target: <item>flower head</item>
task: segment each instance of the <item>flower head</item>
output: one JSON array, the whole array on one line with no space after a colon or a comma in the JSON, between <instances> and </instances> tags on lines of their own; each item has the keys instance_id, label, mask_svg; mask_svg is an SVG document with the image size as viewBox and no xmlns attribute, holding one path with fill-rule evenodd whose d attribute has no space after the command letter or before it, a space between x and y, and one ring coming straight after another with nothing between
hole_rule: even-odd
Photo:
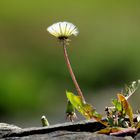
<instances>
[{"instance_id":1,"label":"flower head","mask_svg":"<svg viewBox=\"0 0 140 140\"><path fill-rule=\"evenodd\" d=\"M51 34L60 39L66 39L70 36L73 35L77 36L79 32L76 26L69 22L58 22L56 23L55 23L47 28L47 31Z\"/></svg>"}]
</instances>

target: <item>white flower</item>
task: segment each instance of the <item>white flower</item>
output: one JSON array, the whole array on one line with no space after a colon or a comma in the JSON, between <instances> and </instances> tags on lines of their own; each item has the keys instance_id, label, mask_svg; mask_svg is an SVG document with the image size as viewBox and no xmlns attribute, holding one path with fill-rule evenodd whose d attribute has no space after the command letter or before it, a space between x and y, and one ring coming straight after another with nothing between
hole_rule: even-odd
<instances>
[{"instance_id":1,"label":"white flower","mask_svg":"<svg viewBox=\"0 0 140 140\"><path fill-rule=\"evenodd\" d=\"M51 34L60 39L66 39L70 36L73 35L77 36L79 32L76 26L69 22L57 22L59 23L55 23L47 28L47 31Z\"/></svg>"}]
</instances>

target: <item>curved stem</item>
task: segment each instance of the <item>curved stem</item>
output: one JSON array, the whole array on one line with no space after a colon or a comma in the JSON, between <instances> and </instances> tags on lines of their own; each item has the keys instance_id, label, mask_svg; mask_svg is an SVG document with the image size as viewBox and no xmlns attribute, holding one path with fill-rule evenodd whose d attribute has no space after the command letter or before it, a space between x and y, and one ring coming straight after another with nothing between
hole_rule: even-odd
<instances>
[{"instance_id":1,"label":"curved stem","mask_svg":"<svg viewBox=\"0 0 140 140\"><path fill-rule=\"evenodd\" d=\"M79 86L75 76L72 68L70 62L67 52L67 50L66 46L67 48L66 43L64 39L63 44L63 48L65 60L70 74L76 89L79 96L82 98L83 102L85 102L85 99L81 90Z\"/></svg>"}]
</instances>

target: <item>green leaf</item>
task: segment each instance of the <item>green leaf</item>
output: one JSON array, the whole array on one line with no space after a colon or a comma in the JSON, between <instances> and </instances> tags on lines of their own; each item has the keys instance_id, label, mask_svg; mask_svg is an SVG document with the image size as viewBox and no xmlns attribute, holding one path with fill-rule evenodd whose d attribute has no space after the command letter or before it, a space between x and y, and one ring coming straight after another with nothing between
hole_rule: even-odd
<instances>
[{"instance_id":1,"label":"green leaf","mask_svg":"<svg viewBox=\"0 0 140 140\"><path fill-rule=\"evenodd\" d=\"M100 122L105 125L108 125L100 119L102 119L102 116L97 112L96 111L93 107L92 105L88 104L82 100L83 99L79 96L74 95L72 92L70 92L66 91L66 95L68 99L75 108L87 119L94 119Z\"/></svg>"},{"instance_id":2,"label":"green leaf","mask_svg":"<svg viewBox=\"0 0 140 140\"><path fill-rule=\"evenodd\" d=\"M71 103L72 102L68 101L66 111L66 113L70 114L74 114L72 113L75 112L75 108L74 107Z\"/></svg>"},{"instance_id":3,"label":"green leaf","mask_svg":"<svg viewBox=\"0 0 140 140\"><path fill-rule=\"evenodd\" d=\"M73 122L75 118L77 118L75 111L75 109L73 105L72 105L70 101L69 100L67 104L66 113L67 117L65 118L71 119L69 120Z\"/></svg>"},{"instance_id":4,"label":"green leaf","mask_svg":"<svg viewBox=\"0 0 140 140\"><path fill-rule=\"evenodd\" d=\"M107 120L109 124L109 126L114 126L114 119L112 118L107 117Z\"/></svg>"},{"instance_id":5,"label":"green leaf","mask_svg":"<svg viewBox=\"0 0 140 140\"><path fill-rule=\"evenodd\" d=\"M79 96L77 96L70 92L66 92L67 97L68 99L71 103L82 115L88 119L90 119L92 114L90 113L93 112L93 110L92 106L89 105L83 102L81 97Z\"/></svg>"},{"instance_id":6,"label":"green leaf","mask_svg":"<svg viewBox=\"0 0 140 140\"><path fill-rule=\"evenodd\" d=\"M115 98L112 102L112 103L115 107L117 110L121 112L122 110L122 106L120 102L116 99Z\"/></svg>"}]
</instances>

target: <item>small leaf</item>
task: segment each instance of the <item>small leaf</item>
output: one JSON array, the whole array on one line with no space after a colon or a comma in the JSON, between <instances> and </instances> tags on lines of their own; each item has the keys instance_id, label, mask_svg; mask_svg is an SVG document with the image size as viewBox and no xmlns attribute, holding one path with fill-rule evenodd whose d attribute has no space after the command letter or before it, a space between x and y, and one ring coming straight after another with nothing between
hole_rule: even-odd
<instances>
[{"instance_id":1,"label":"small leaf","mask_svg":"<svg viewBox=\"0 0 140 140\"><path fill-rule=\"evenodd\" d=\"M74 107L69 100L67 103L66 113L70 114L71 113L75 112L75 108Z\"/></svg>"},{"instance_id":2,"label":"small leaf","mask_svg":"<svg viewBox=\"0 0 140 140\"><path fill-rule=\"evenodd\" d=\"M112 102L112 103L118 111L122 111L122 106L120 102L116 99L115 98Z\"/></svg>"},{"instance_id":3,"label":"small leaf","mask_svg":"<svg viewBox=\"0 0 140 140\"><path fill-rule=\"evenodd\" d=\"M46 117L44 116L42 116L41 119L42 125L43 127L48 126L49 126L49 123Z\"/></svg>"},{"instance_id":4,"label":"small leaf","mask_svg":"<svg viewBox=\"0 0 140 140\"><path fill-rule=\"evenodd\" d=\"M83 102L82 98L79 96L77 96L70 92L66 92L66 95L68 99L75 108L87 119L94 119L101 123L105 125L107 125L107 123L102 121L101 118L102 120L102 116L97 112L96 111L93 107L92 105L88 104L85 102Z\"/></svg>"},{"instance_id":5,"label":"small leaf","mask_svg":"<svg viewBox=\"0 0 140 140\"><path fill-rule=\"evenodd\" d=\"M67 97L68 99L71 103L82 115L88 119L92 119L91 118L93 114L91 113L94 111L93 107L88 104L87 104L83 102L81 97L79 96L77 96L70 92L66 92Z\"/></svg>"},{"instance_id":6,"label":"small leaf","mask_svg":"<svg viewBox=\"0 0 140 140\"><path fill-rule=\"evenodd\" d=\"M112 118L107 117L107 120L109 124L109 126L114 126L114 119Z\"/></svg>"},{"instance_id":7,"label":"small leaf","mask_svg":"<svg viewBox=\"0 0 140 140\"><path fill-rule=\"evenodd\" d=\"M119 102L122 104L123 109L129 117L129 119L132 127L133 123L133 112L131 107L129 103L126 99L122 94L117 94Z\"/></svg>"},{"instance_id":8,"label":"small leaf","mask_svg":"<svg viewBox=\"0 0 140 140\"><path fill-rule=\"evenodd\" d=\"M125 95L125 97L127 100L135 93L138 88L140 84L140 80L135 81L131 82L131 84L127 85L126 84L123 90L123 94Z\"/></svg>"},{"instance_id":9,"label":"small leaf","mask_svg":"<svg viewBox=\"0 0 140 140\"><path fill-rule=\"evenodd\" d=\"M77 117L75 111L75 109L73 105L72 105L70 101L68 101L66 111L66 116L67 114L66 119L70 119L71 122L73 122L75 118L76 120Z\"/></svg>"},{"instance_id":10,"label":"small leaf","mask_svg":"<svg viewBox=\"0 0 140 140\"><path fill-rule=\"evenodd\" d=\"M122 130L122 128L118 127L107 127L103 129L102 129L96 133L100 134L108 134L118 132Z\"/></svg>"},{"instance_id":11,"label":"small leaf","mask_svg":"<svg viewBox=\"0 0 140 140\"><path fill-rule=\"evenodd\" d=\"M84 104L80 96L77 96L70 92L66 92L67 97L70 102L74 107L75 108L80 112L83 114L84 114L82 109L84 105Z\"/></svg>"}]
</instances>

